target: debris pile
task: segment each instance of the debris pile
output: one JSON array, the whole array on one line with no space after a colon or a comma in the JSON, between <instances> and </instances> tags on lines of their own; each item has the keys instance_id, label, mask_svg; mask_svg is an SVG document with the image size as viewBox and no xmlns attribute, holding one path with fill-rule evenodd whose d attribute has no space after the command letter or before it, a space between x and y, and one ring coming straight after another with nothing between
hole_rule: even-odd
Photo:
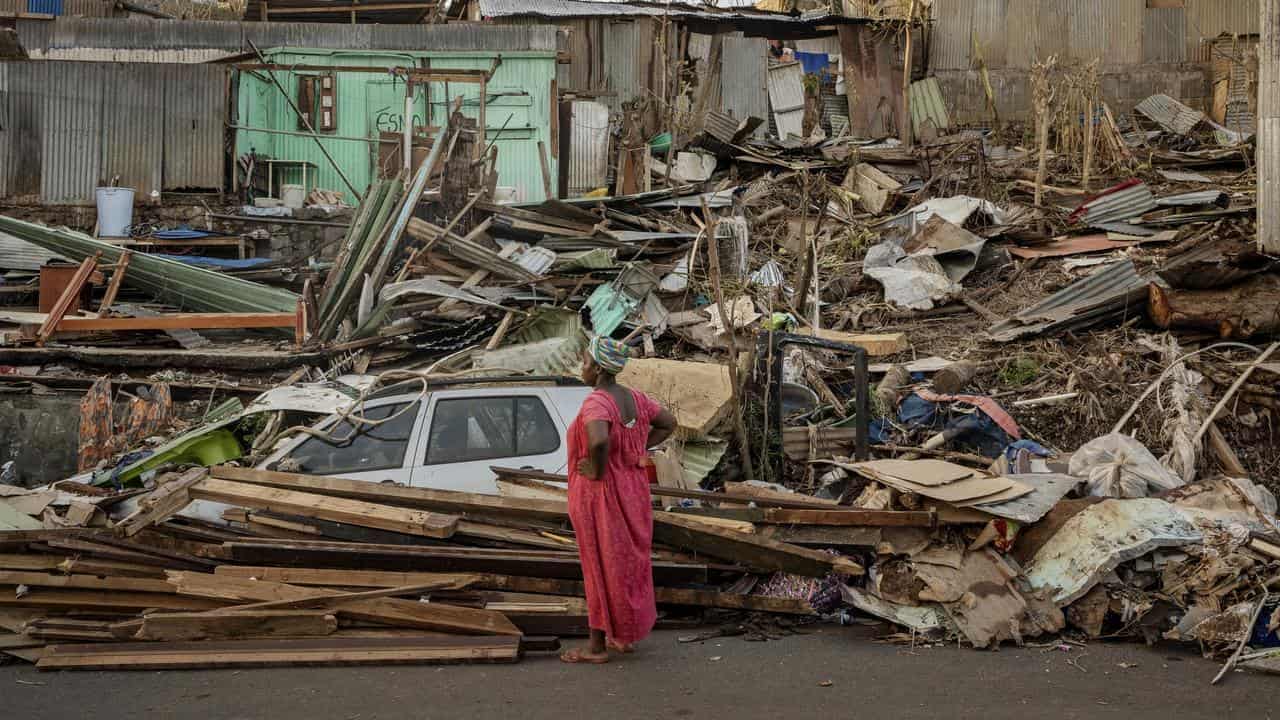
<instances>
[{"instance_id":1,"label":"debris pile","mask_svg":"<svg viewBox=\"0 0 1280 720\"><path fill-rule=\"evenodd\" d=\"M475 408L450 427L439 407L454 399L479 409L495 387L537 398L559 439L586 391L570 384L590 333L627 340L635 352L619 382L650 394L677 416L678 436L653 454L657 586L667 622L729 609L828 619L851 609L890 623L904 643L963 641L980 649L1047 635L1193 641L1246 667L1271 668L1276 658L1242 647L1280 645L1270 587L1280 572L1280 527L1276 523L1278 346L1246 342L1276 334L1280 313L1277 260L1254 250L1253 140L1162 94L1119 116L1101 98L1097 65L1070 69L1049 58L1033 72L1032 125L957 130L942 116L919 145L852 138L809 122L780 140L754 137L762 122L709 111L693 130L650 144L624 117L614 163L616 193L534 203L498 202L495 152L472 122L455 111L416 168L372 185L354 210L344 238L297 292L127 251L66 231L0 218L0 229L80 263L70 285L0 356L34 367L65 358L90 365L120 348L77 349L63 333L165 331L165 353L182 358L195 341L174 332L234 328L242 333L202 351L272 389L252 403L207 408L200 425L177 435L159 420L122 442L92 437L80 478L35 491L4 491L0 593L8 645L45 668L176 667L273 663L507 660L586 630L576 554L565 511L563 450L522 454L523 413L508 394L503 417ZM96 318L72 313L102 262L112 271ZM185 312L155 314L114 301L117 287L149 292Z\"/></svg>"}]
</instances>

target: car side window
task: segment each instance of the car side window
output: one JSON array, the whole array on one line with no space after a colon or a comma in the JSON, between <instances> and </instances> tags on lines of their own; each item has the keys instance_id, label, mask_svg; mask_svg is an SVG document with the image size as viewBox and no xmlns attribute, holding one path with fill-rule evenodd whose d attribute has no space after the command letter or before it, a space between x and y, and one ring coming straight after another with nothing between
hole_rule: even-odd
<instances>
[{"instance_id":1,"label":"car side window","mask_svg":"<svg viewBox=\"0 0 1280 720\"><path fill-rule=\"evenodd\" d=\"M325 432L336 442L316 436L311 436L277 464L280 469L310 474L333 474L402 468L418 413L419 402L391 404L364 409L360 415L368 420L383 421L377 424L366 424L351 420L342 420Z\"/></svg>"},{"instance_id":2,"label":"car side window","mask_svg":"<svg viewBox=\"0 0 1280 720\"><path fill-rule=\"evenodd\" d=\"M538 397L522 396L444 399L437 402L428 439L426 464L442 464L552 453L560 447L560 433Z\"/></svg>"}]
</instances>

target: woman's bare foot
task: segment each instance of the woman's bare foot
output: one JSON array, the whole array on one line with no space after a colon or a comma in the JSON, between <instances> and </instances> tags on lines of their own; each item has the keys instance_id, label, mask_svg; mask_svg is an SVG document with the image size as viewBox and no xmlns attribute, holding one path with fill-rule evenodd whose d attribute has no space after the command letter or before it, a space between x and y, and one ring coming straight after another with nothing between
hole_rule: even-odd
<instances>
[{"instance_id":1,"label":"woman's bare foot","mask_svg":"<svg viewBox=\"0 0 1280 720\"><path fill-rule=\"evenodd\" d=\"M577 647L567 651L560 656L562 662L573 664L603 664L609 662L610 658L607 652L593 653L589 647Z\"/></svg>"},{"instance_id":2,"label":"woman's bare foot","mask_svg":"<svg viewBox=\"0 0 1280 720\"><path fill-rule=\"evenodd\" d=\"M621 643L609 638L606 642L607 649L623 654L630 654L635 652L635 643Z\"/></svg>"}]
</instances>

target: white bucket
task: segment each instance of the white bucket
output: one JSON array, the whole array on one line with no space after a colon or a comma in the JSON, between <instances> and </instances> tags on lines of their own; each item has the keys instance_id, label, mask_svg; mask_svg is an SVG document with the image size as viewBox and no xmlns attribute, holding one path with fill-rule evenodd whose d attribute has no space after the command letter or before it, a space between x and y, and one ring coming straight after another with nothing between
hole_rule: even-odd
<instances>
[{"instance_id":1,"label":"white bucket","mask_svg":"<svg viewBox=\"0 0 1280 720\"><path fill-rule=\"evenodd\" d=\"M132 223L133 202L135 192L132 188L118 187L98 187L95 194L98 218L98 237L128 237L127 229Z\"/></svg>"},{"instance_id":2,"label":"white bucket","mask_svg":"<svg viewBox=\"0 0 1280 720\"><path fill-rule=\"evenodd\" d=\"M281 184L281 199L284 206L295 209L299 209L304 206L306 194L303 186L294 184Z\"/></svg>"}]
</instances>

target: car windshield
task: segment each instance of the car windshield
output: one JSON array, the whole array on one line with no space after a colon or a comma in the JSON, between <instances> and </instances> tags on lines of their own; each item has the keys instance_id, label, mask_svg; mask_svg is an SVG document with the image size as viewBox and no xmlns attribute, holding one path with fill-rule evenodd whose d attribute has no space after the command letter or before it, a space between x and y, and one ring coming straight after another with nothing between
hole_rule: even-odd
<instances>
[{"instance_id":1,"label":"car windshield","mask_svg":"<svg viewBox=\"0 0 1280 720\"><path fill-rule=\"evenodd\" d=\"M317 436L310 437L298 446L277 464L277 469L308 474L336 474L389 469L402 467L418 414L419 402L382 405L364 409L362 416L373 424L350 420L342 420L324 432L334 441Z\"/></svg>"}]
</instances>

